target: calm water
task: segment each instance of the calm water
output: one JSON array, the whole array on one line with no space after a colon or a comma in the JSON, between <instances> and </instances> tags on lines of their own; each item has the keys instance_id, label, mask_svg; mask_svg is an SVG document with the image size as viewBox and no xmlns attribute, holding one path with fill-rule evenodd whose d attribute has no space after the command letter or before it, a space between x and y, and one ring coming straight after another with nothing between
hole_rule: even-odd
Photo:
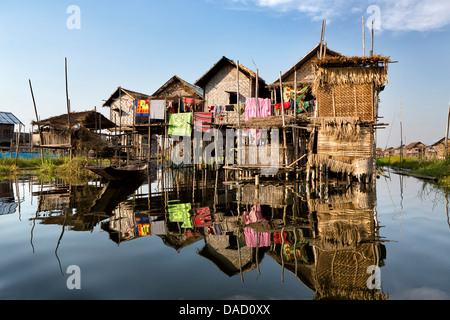
<instances>
[{"instance_id":1,"label":"calm water","mask_svg":"<svg viewBox=\"0 0 450 320\"><path fill-rule=\"evenodd\" d=\"M284 299L307 300L324 298L407 299L450 299L450 225L445 192L431 184L412 178L391 174L390 178L378 178L375 190L362 190L355 186L350 190L333 185L313 193L300 182L273 181L262 184L257 195L253 184L222 183L222 177L187 171L166 171L163 178L160 173L141 184L116 186L95 181L82 185L71 185L61 181L42 182L31 176L0 183L0 299ZM80 284L80 289L68 289L68 283ZM73 272L70 266L77 266L79 271Z\"/></svg>"}]
</instances>

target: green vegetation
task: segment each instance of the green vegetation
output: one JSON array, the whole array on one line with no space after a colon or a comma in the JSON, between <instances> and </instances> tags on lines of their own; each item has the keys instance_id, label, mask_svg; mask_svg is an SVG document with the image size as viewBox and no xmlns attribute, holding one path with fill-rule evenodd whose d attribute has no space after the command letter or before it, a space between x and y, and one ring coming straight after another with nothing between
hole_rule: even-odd
<instances>
[{"instance_id":1,"label":"green vegetation","mask_svg":"<svg viewBox=\"0 0 450 320\"><path fill-rule=\"evenodd\" d=\"M404 158L400 161L400 156L391 156L393 157L379 158L376 161L377 166L382 167L388 166L395 168L407 169L413 175L424 176L438 179L438 184L443 187L450 188L450 159L434 160L427 160Z\"/></svg>"},{"instance_id":2,"label":"green vegetation","mask_svg":"<svg viewBox=\"0 0 450 320\"><path fill-rule=\"evenodd\" d=\"M92 179L97 177L94 173L86 169L86 166L91 165L95 165L95 160L89 160L85 158L74 157L73 159L66 157L50 157L46 156L43 160L39 157L30 159L17 158L17 162L15 158L6 157L0 158L0 180L8 179L16 175L31 172L34 174L47 178L56 177L69 179L79 181Z\"/></svg>"}]
</instances>

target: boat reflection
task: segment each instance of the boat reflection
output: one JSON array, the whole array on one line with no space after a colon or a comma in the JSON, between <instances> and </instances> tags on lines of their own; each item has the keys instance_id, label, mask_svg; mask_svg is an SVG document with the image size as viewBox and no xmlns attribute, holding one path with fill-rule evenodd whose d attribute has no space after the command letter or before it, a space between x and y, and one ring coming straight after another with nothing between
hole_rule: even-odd
<instances>
[{"instance_id":1,"label":"boat reflection","mask_svg":"<svg viewBox=\"0 0 450 320\"><path fill-rule=\"evenodd\" d=\"M69 226L71 230L92 230L97 225L108 234L110 240L118 244L147 236L158 236L165 245L179 251L203 240L197 251L198 255L214 263L220 271L231 277L240 276L242 282L247 271L254 270L261 274L260 266L264 257L274 260L280 267L282 282L286 271L292 273L305 286L314 292L314 299L388 299L388 295L383 293L378 270L385 265L386 249L380 236L376 213L376 193L374 189L363 190L357 185L349 187L336 181L328 181L326 186L319 186L317 190L311 190L301 181L283 181L278 179L263 181L257 186L251 181L227 181L220 171L196 170L192 167L179 170L161 170L147 180L129 184L104 184L100 182L74 187L61 186L33 193L39 198L39 213L35 218L42 223Z\"/></svg>"}]
</instances>

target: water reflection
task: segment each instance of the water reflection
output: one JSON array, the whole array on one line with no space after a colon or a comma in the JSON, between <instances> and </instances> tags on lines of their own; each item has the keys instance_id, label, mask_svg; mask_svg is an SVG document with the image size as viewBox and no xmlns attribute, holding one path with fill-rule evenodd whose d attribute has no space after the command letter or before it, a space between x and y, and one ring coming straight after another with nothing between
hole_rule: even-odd
<instances>
[{"instance_id":1,"label":"water reflection","mask_svg":"<svg viewBox=\"0 0 450 320\"><path fill-rule=\"evenodd\" d=\"M314 299L388 299L388 295L383 292L379 271L385 264L386 248L380 236L376 210L376 193L374 188L363 189L357 185L349 186L339 181L331 181L311 191L302 181L286 181L277 179L260 182L257 188L253 182L239 181L228 181L222 172L189 169L160 171L152 173L147 180L126 184L95 181L81 185L71 185L59 180L47 185L32 177L32 194L38 200L36 215L32 219L34 228L35 223L63 226L54 252L58 258L58 248L65 231L92 231L98 226L108 235L109 239L118 245L126 241L149 236L159 237L166 246L174 249L178 252L199 241L204 241L197 254L215 265L222 272L230 277L238 276L245 283L245 273L255 269L260 275L263 258L271 259L279 265L281 282L285 281L285 272L290 272L305 286L314 292Z\"/></svg>"}]
</instances>

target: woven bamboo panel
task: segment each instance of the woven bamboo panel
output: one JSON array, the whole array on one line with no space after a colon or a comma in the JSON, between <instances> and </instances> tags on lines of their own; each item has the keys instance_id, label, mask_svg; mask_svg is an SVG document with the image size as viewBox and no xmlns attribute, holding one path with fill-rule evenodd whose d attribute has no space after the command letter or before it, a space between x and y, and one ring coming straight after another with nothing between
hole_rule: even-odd
<instances>
[{"instance_id":1,"label":"woven bamboo panel","mask_svg":"<svg viewBox=\"0 0 450 320\"><path fill-rule=\"evenodd\" d=\"M324 86L319 88L318 93L318 117L358 117L363 121L374 121L373 106L373 93L372 84L348 85Z\"/></svg>"},{"instance_id":2,"label":"woven bamboo panel","mask_svg":"<svg viewBox=\"0 0 450 320\"><path fill-rule=\"evenodd\" d=\"M359 247L346 250L318 250L318 254L316 274L319 283L326 283L331 287L345 287L354 289L358 288L367 289L367 281L370 275L367 273L368 267L376 264L377 259L375 255L374 244L368 243L362 243L357 246Z\"/></svg>"},{"instance_id":3,"label":"woven bamboo panel","mask_svg":"<svg viewBox=\"0 0 450 320\"><path fill-rule=\"evenodd\" d=\"M317 155L331 156L333 158L348 158L349 163L356 158L371 158L373 155L373 140L374 142L373 131L371 128L361 127L360 134L351 141L337 141L320 130L318 130Z\"/></svg>"},{"instance_id":4,"label":"woven bamboo panel","mask_svg":"<svg viewBox=\"0 0 450 320\"><path fill-rule=\"evenodd\" d=\"M238 123L238 119L237 112L235 111L224 111L219 115L215 115L214 118L214 122L215 124L224 125L237 125ZM245 122L245 115L243 112L240 116L240 122L243 123Z\"/></svg>"},{"instance_id":5,"label":"woven bamboo panel","mask_svg":"<svg viewBox=\"0 0 450 320\"><path fill-rule=\"evenodd\" d=\"M242 186L240 203L254 205L252 204L269 205L275 207L282 207L286 205L292 204L293 200L292 194L292 190L282 185L260 185L259 188L258 199L255 198L255 185L251 184L247 184Z\"/></svg>"}]
</instances>

